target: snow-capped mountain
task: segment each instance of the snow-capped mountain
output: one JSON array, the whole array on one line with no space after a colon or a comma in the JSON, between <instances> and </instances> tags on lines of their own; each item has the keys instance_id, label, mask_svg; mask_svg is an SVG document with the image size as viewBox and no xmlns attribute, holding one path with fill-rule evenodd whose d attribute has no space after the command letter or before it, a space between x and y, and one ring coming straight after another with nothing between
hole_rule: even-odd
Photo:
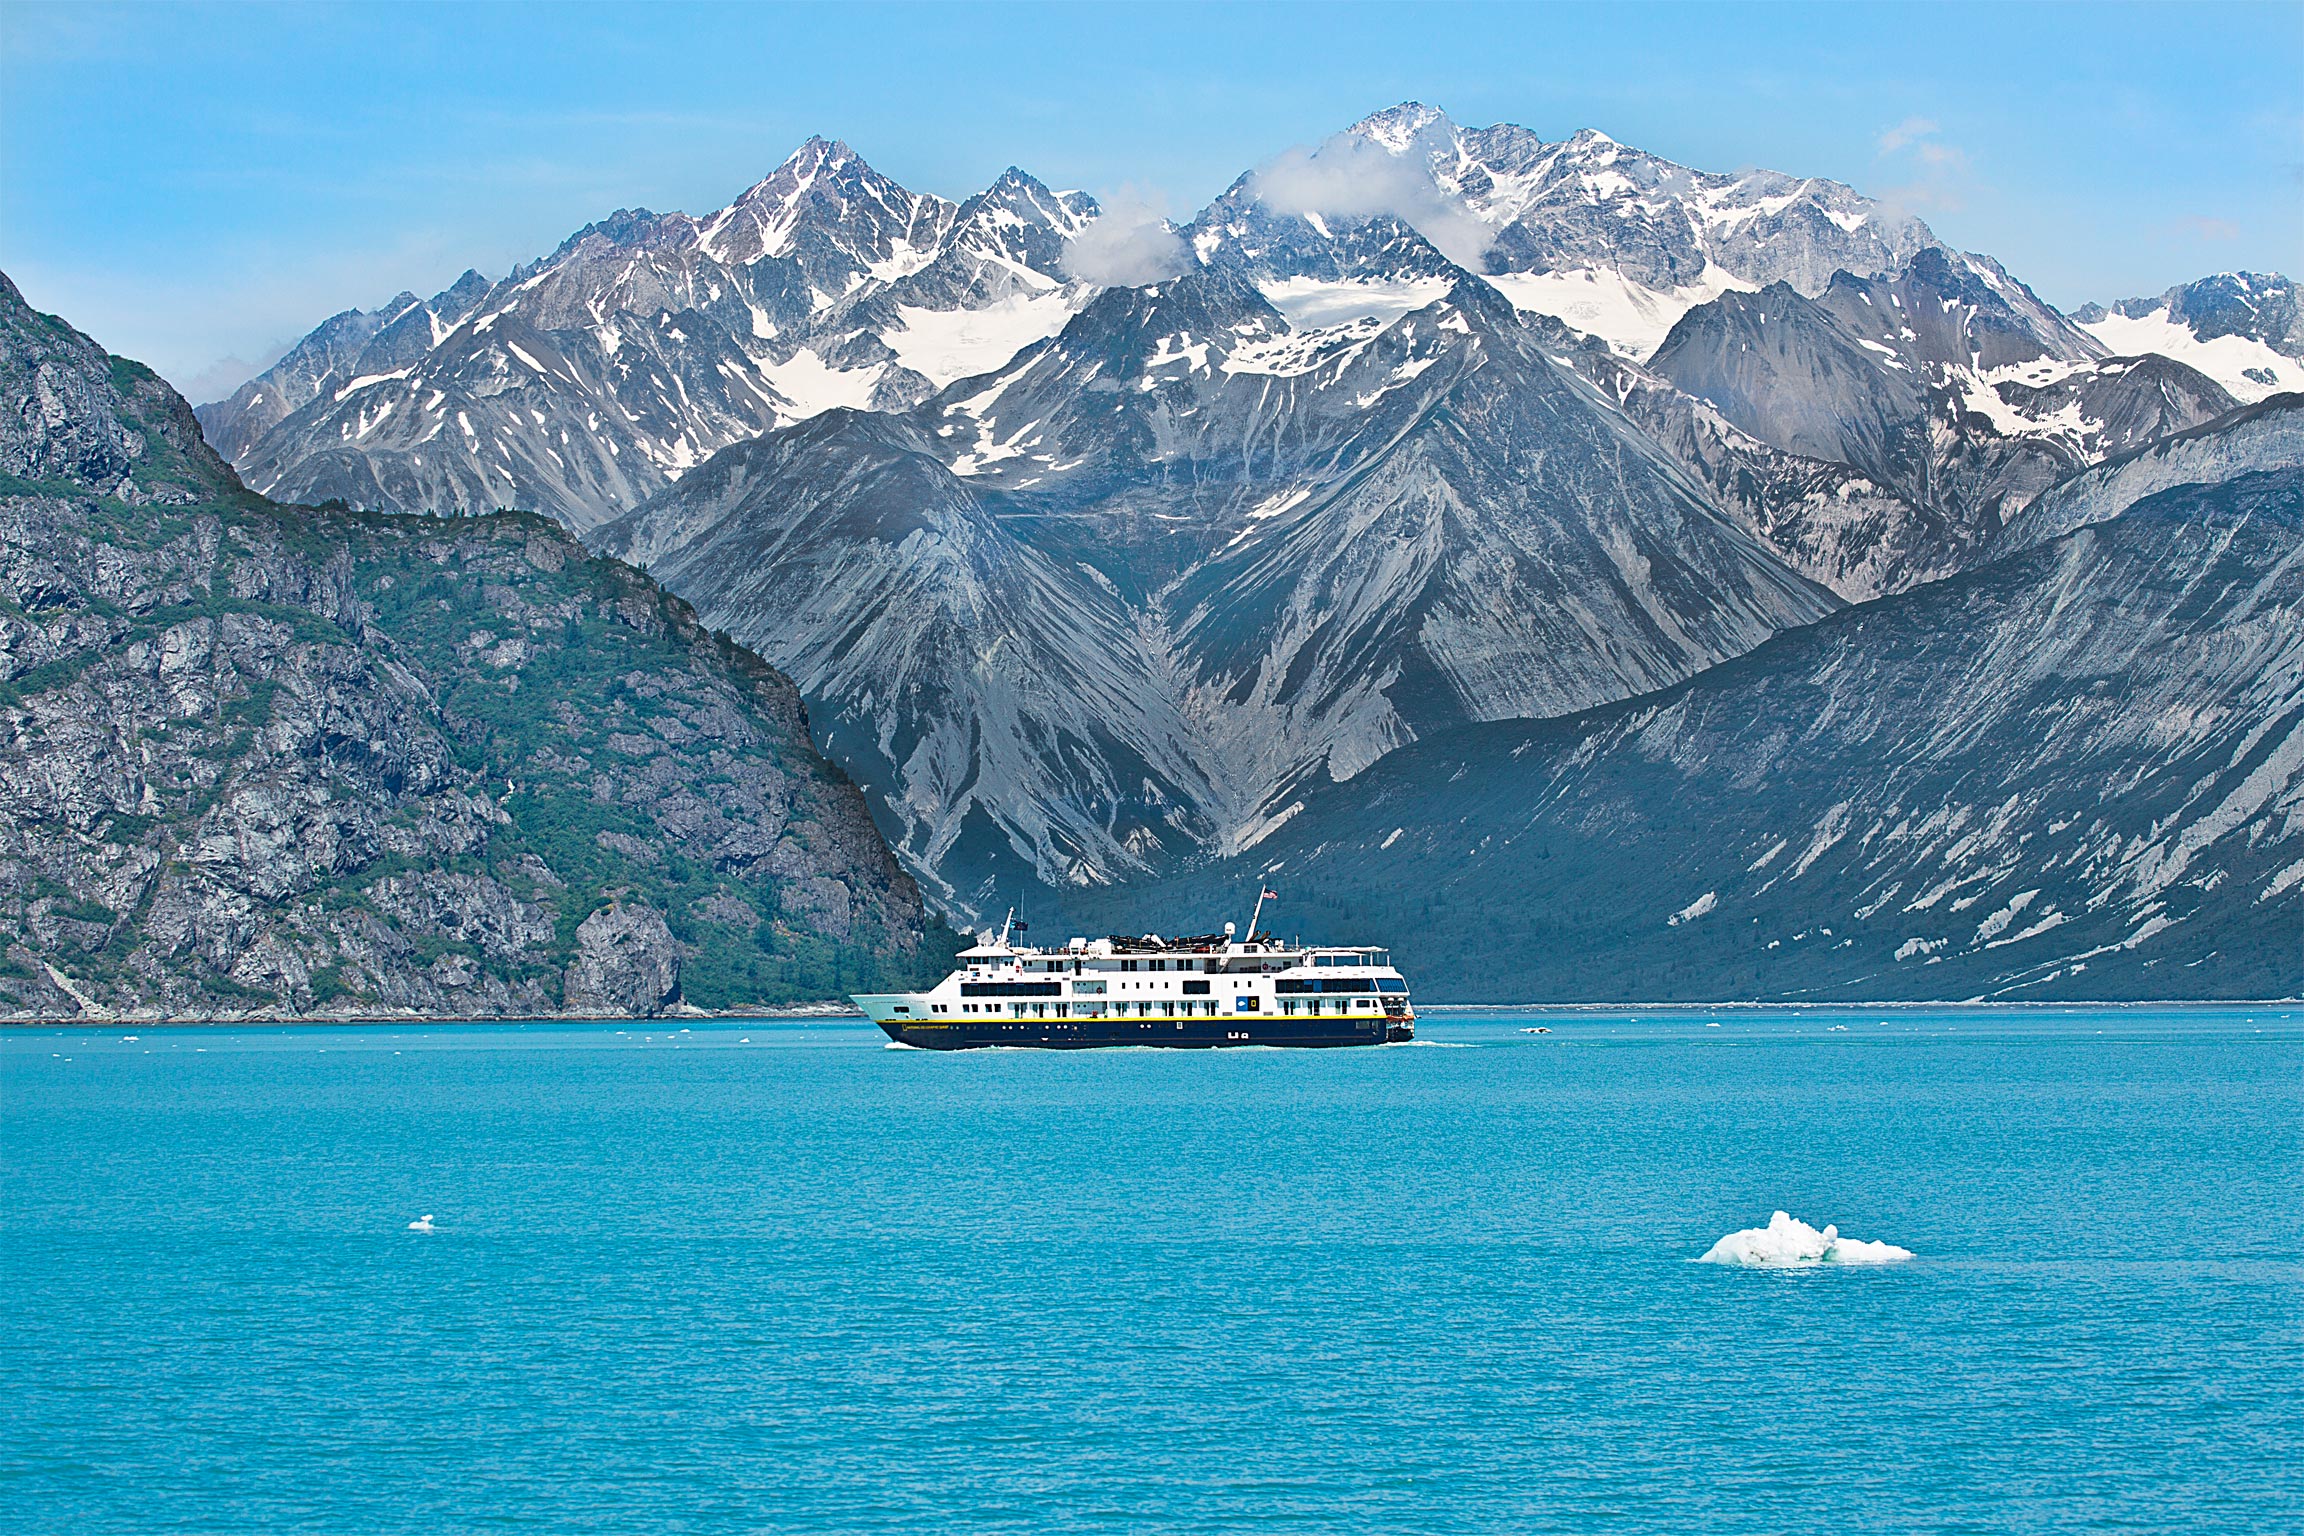
<instances>
[{"instance_id":1,"label":"snow-capped mountain","mask_svg":"<svg viewBox=\"0 0 2304 1536\"><path fill-rule=\"evenodd\" d=\"M296 410L365 372L388 372L414 365L469 315L492 286L477 271L467 270L456 283L429 302L405 291L374 312L351 309L325 320L270 368L223 400L196 409L210 444L229 462L243 461L267 432Z\"/></svg>"},{"instance_id":2,"label":"snow-capped mountain","mask_svg":"<svg viewBox=\"0 0 2304 1536\"><path fill-rule=\"evenodd\" d=\"M2182 361L2213 378L2239 400L2252 401L2276 392L2304 389L2304 308L2295 282L2278 274L2223 273L2170 289L2156 298L2129 299L2106 306L2089 305L2074 314L2075 321L2112 351L2124 353L2152 352Z\"/></svg>"},{"instance_id":3,"label":"snow-capped mountain","mask_svg":"<svg viewBox=\"0 0 2304 1536\"><path fill-rule=\"evenodd\" d=\"M428 304L405 295L374 316L351 312L331 320L278 365L202 415L250 485L285 498L412 510L518 505L548 512L581 531L630 508L718 449L838 405L899 409L1057 329L1088 293L1061 275L1062 245L1095 215L1091 199L1051 191L1016 169L965 203L906 191L842 145L815 139L728 207L701 219L629 209L584 229L549 256L491 285L471 274Z\"/></svg>"},{"instance_id":4,"label":"snow-capped mountain","mask_svg":"<svg viewBox=\"0 0 2304 1536\"><path fill-rule=\"evenodd\" d=\"M1429 257L1405 250L1397 235L1410 228L1445 259L1485 277L1524 311L1554 316L1633 359L1646 359L1686 310L1728 292L1782 282L1807 295L1821 292L1837 272L1891 273L1937 241L1925 225L1833 182L1763 171L1720 175L1691 170L1587 130L1555 144L1512 124L1465 129L1434 108L1409 102L1373 115L1307 153L1289 155L1242 177L1185 232L1203 263L1242 265L1286 308L1384 301L1391 292L1433 276Z\"/></svg>"},{"instance_id":5,"label":"snow-capped mountain","mask_svg":"<svg viewBox=\"0 0 2304 1536\"><path fill-rule=\"evenodd\" d=\"M965 909L1019 868L1049 882L1106 883L1254 841L1287 818L1299 783L1351 776L1400 743L1462 721L1564 713L1669 684L1829 611L1834 599L1787 568L1545 345L1494 289L1468 276L1409 314L1302 331L1239 272L1219 267L1099 296L1057 335L997 372L957 383L899 420L844 412L729 450L603 533L604 545L652 567L715 625L761 645L800 680L828 750L873 791L893 839Z\"/></svg>"},{"instance_id":6,"label":"snow-capped mountain","mask_svg":"<svg viewBox=\"0 0 2304 1536\"><path fill-rule=\"evenodd\" d=\"M1788 453L1849 467L1941 520L1942 545L1906 551L1915 568L1885 589L1954 570L2041 490L2092 462L2219 417L2236 404L2216 383L2183 364L2158 356L2108 358L2102 346L1985 258L1930 248L1887 277L1863 278L1841 272L1813 299L1779 283L1755 293L1729 293L1684 315L1648 364L1649 371L1713 407L1739 430Z\"/></svg>"},{"instance_id":7,"label":"snow-capped mountain","mask_svg":"<svg viewBox=\"0 0 2304 1536\"><path fill-rule=\"evenodd\" d=\"M252 484L281 496L403 509L534 505L632 558L798 679L827 751L867 787L888 838L950 908L974 914L1021 878L1084 889L1259 845L1324 781L1350 780L1399 747L1479 721L1571 715L1676 684L1850 603L1950 578L1980 562L2044 489L2225 416L2235 396L2168 348L2122 350L2119 314L2075 325L1988 257L1951 251L1923 225L1826 180L1692 171L1588 132L1554 143L1510 124L1470 130L1409 104L1255 170L1159 245L1160 280L1102 289L1076 277L1096 207L1015 172L961 204L907 191L821 139L714 215L617 213L503 280L337 317L205 420ZM2274 279L2245 279L2246 316L2208 294L2164 300L2198 347L2233 341L2286 359Z\"/></svg>"}]
</instances>

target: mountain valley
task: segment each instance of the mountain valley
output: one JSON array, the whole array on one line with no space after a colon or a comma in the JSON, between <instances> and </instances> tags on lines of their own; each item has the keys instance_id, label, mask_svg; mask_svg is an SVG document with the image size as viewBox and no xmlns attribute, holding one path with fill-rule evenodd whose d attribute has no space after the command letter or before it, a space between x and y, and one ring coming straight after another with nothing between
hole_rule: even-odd
<instances>
[{"instance_id":1,"label":"mountain valley","mask_svg":"<svg viewBox=\"0 0 2304 1536\"><path fill-rule=\"evenodd\" d=\"M2065 316L1990 257L1948 248L1921 221L1828 180L1686 169L1588 131L1554 143L1510 124L1469 129L1411 102L1252 170L1188 222L1145 233L1159 270L1110 286L1077 275L1074 250L1100 210L1015 170L960 204L907 191L822 139L714 215L614 214L512 275L338 316L201 421L256 488L388 512L531 507L651 574L798 684L820 747L860 785L880 830L938 910L973 925L1018 899L1122 924L1131 906L1351 841L1371 795L1446 827L1481 823L1430 779L1440 760L1561 805L1562 826L1631 827L1624 797L1684 789L1608 766L1657 740L1630 727L1574 737L1595 765L1574 792L1537 789L1472 743L1543 742L1826 653L1846 672L1914 664L1871 682L1915 719L1965 690L2013 687L1977 657L1919 641L1929 624L2034 623L2086 631L2090 671L2027 680L2242 715L2229 674L2163 672L2150 645L2105 649L2088 608L2030 608L2008 582L2076 583L2114 610L2139 591L2138 561L2208 559L2171 530L2175 507L2234 521L2234 560L2273 584L2298 452L2287 390L2304 381L2292 283L2235 273ZM2194 767L2133 720L2085 737L2048 734L2069 764L1962 762L2065 814L2085 777L2135 779L2103 824L2151 843L2151 818L2190 804L2165 778ZM2046 983L2003 969L1998 929L1969 954L1848 973L1894 989L2159 985L2109 950ZM1686 967L1627 971L1674 995L1857 985L1840 973L1744 969L1669 925ZM2229 922L2250 933L2261 914L2227 893L2153 929L2138 967ZM1589 851L1600 881L1612 848L1643 870L1609 912L1633 957L1663 869L1605 840ZM2119 900L2107 884L2059 897L2061 940L2106 945ZM2189 580L2202 653L2271 612L2207 602L2213 559ZM1889 839L1847 896L1911 882L1921 843ZM1878 721L1860 742L1825 735L1812 749L1897 781ZM1320 866L1331 888L1388 867L1336 853ZM1447 878L1520 889L1477 859ZM1704 738L1727 759L1761 750L1733 732ZM1845 794L1844 818L1910 809ZM1859 634L1919 651L1864 656Z\"/></svg>"}]
</instances>

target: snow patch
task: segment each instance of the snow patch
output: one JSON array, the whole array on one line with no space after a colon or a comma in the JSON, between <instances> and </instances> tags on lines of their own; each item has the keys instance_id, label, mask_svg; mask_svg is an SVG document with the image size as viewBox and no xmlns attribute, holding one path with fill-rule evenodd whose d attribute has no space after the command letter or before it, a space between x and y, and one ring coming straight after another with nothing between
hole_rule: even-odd
<instances>
[{"instance_id":1,"label":"snow patch","mask_svg":"<svg viewBox=\"0 0 2304 1536\"><path fill-rule=\"evenodd\" d=\"M784 363L764 365L761 371L771 385L791 403L791 420L805 419L835 408L868 409L873 390L884 370L882 366L849 370L834 369L813 350L802 348Z\"/></svg>"},{"instance_id":2,"label":"snow patch","mask_svg":"<svg viewBox=\"0 0 2304 1536\"><path fill-rule=\"evenodd\" d=\"M2225 336L2202 340L2161 306L2147 315L2136 318L2112 314L2081 327L2117 354L2128 356L2152 352L2186 364L2209 376L2241 402L2250 404L2276 392L2304 390L2304 361L2282 355L2261 341L2242 336ZM2271 383L2247 376L2252 369L2271 374Z\"/></svg>"},{"instance_id":3,"label":"snow patch","mask_svg":"<svg viewBox=\"0 0 2304 1536\"><path fill-rule=\"evenodd\" d=\"M1709 265L1697 282L1671 290L1655 290L1636 283L1613 268L1584 268L1542 273L1497 274L1488 278L1520 311L1547 314L1582 332L1600 337L1618 354L1641 362L1652 356L1676 323L1693 307L1716 300L1727 291L1757 291L1757 285Z\"/></svg>"},{"instance_id":4,"label":"snow patch","mask_svg":"<svg viewBox=\"0 0 2304 1536\"><path fill-rule=\"evenodd\" d=\"M1424 278L1393 281L1363 280L1325 280L1307 277L1294 277L1258 285L1267 300L1298 330L1331 327L1357 320L1374 319L1387 323L1444 297L1451 284L1445 278Z\"/></svg>"},{"instance_id":5,"label":"snow patch","mask_svg":"<svg viewBox=\"0 0 2304 1536\"><path fill-rule=\"evenodd\" d=\"M380 383L406 378L413 369L404 368L390 373L360 376L336 391L333 397L334 401L340 402L353 393Z\"/></svg>"},{"instance_id":6,"label":"snow patch","mask_svg":"<svg viewBox=\"0 0 2304 1536\"><path fill-rule=\"evenodd\" d=\"M904 306L898 307L899 324L880 338L895 352L901 365L921 374L939 388L957 380L989 372L1005 364L1021 350L1058 333L1073 314L1084 290L1060 288L1041 293L1016 295L983 308L942 311Z\"/></svg>"},{"instance_id":7,"label":"snow patch","mask_svg":"<svg viewBox=\"0 0 2304 1536\"><path fill-rule=\"evenodd\" d=\"M1312 486L1301 486L1291 490L1280 492L1268 497L1249 512L1248 516L1253 520L1264 520L1280 516L1300 505L1312 495Z\"/></svg>"}]
</instances>

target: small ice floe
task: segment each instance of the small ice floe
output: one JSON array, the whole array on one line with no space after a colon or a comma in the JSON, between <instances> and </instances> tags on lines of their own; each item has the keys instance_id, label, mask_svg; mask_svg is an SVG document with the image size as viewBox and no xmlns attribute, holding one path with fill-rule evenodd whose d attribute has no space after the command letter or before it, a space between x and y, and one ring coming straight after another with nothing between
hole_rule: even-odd
<instances>
[{"instance_id":1,"label":"small ice floe","mask_svg":"<svg viewBox=\"0 0 2304 1536\"><path fill-rule=\"evenodd\" d=\"M1883 1242L1866 1241L1840 1237L1835 1226L1828 1225L1820 1231L1778 1210L1766 1227L1737 1231L1722 1238L1696 1262L1742 1267L1765 1268L1803 1268L1829 1264L1852 1265L1885 1264L1912 1259L1912 1251Z\"/></svg>"},{"instance_id":2,"label":"small ice floe","mask_svg":"<svg viewBox=\"0 0 2304 1536\"><path fill-rule=\"evenodd\" d=\"M427 1214L408 1224L408 1230L427 1233L435 1232L434 1219L433 1214Z\"/></svg>"},{"instance_id":3,"label":"small ice floe","mask_svg":"<svg viewBox=\"0 0 2304 1536\"><path fill-rule=\"evenodd\" d=\"M1720 1023L1716 1021L1707 1021L1704 1027L1717 1029L1721 1027Z\"/></svg>"},{"instance_id":4,"label":"small ice floe","mask_svg":"<svg viewBox=\"0 0 2304 1536\"><path fill-rule=\"evenodd\" d=\"M1844 1024L1836 1024L1829 1027L1827 1032L1848 1032L1848 1026Z\"/></svg>"},{"instance_id":5,"label":"small ice floe","mask_svg":"<svg viewBox=\"0 0 2304 1536\"><path fill-rule=\"evenodd\" d=\"M121 1038L121 1043L137 1043L140 1037L134 1036L127 1036Z\"/></svg>"}]
</instances>

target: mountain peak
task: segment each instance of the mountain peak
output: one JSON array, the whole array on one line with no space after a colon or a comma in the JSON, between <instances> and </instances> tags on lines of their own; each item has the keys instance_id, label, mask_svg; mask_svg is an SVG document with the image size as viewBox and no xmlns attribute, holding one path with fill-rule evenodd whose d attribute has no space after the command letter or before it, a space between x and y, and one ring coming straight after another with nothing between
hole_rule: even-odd
<instances>
[{"instance_id":1,"label":"mountain peak","mask_svg":"<svg viewBox=\"0 0 2304 1536\"><path fill-rule=\"evenodd\" d=\"M1406 101L1364 118L1349 131L1352 135L1373 141L1395 155L1405 153L1418 138L1436 129L1451 133L1456 126L1443 110L1413 101Z\"/></svg>"}]
</instances>

